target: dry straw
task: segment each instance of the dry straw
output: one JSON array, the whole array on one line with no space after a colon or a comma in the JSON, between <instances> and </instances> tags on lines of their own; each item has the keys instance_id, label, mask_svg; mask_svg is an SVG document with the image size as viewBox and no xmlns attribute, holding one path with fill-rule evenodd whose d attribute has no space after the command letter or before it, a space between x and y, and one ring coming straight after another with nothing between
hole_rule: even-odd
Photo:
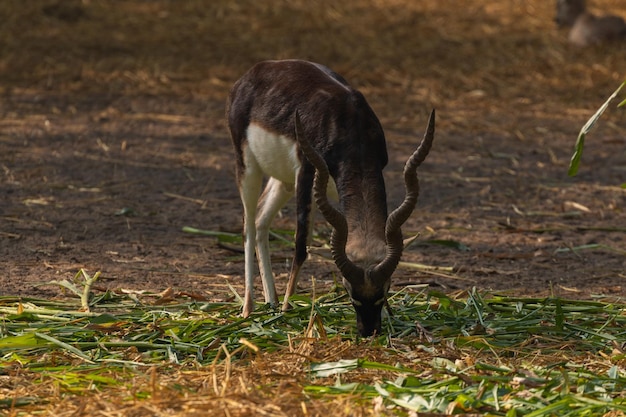
<instances>
[{"instance_id":1,"label":"dry straw","mask_svg":"<svg viewBox=\"0 0 626 417\"><path fill-rule=\"evenodd\" d=\"M486 413L508 416L513 409L533 416L565 412L579 416L592 412L625 411L626 361L623 349L625 318L622 305L598 302L485 296L473 291L452 297L438 292L399 293L391 297L392 316L387 316L384 335L361 341L355 336L353 312L344 295L329 293L315 299L295 297L293 310L284 314L270 310L242 319L237 318L240 305L172 299L165 307L146 294L140 304L127 296L106 293L91 305L91 313L82 312L79 301L20 300L9 297L0 299L3 324L0 342L2 408L10 414L47 412L65 416L90 412L99 415L138 415L145 413L176 415L201 415L209 410L226 415L405 415L409 413Z\"/></svg>"}]
</instances>

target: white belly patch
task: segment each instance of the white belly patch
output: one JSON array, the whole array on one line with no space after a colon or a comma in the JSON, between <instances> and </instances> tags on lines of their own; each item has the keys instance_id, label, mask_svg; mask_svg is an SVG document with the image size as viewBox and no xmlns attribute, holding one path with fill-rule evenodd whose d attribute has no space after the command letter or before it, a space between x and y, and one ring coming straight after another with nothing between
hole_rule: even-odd
<instances>
[{"instance_id":1,"label":"white belly patch","mask_svg":"<svg viewBox=\"0 0 626 417\"><path fill-rule=\"evenodd\" d=\"M253 123L249 125L247 132L248 148L251 154L247 156L254 158L265 175L275 178L286 184L295 184L296 178L296 174L300 167L300 162L297 155L297 146L294 140L284 136L271 132L256 124Z\"/></svg>"},{"instance_id":2,"label":"white belly patch","mask_svg":"<svg viewBox=\"0 0 626 417\"><path fill-rule=\"evenodd\" d=\"M292 139L267 130L258 124L251 123L247 130L247 138L248 146L245 150L245 159L253 158L266 176L272 177L277 179L285 184L292 185L296 183L296 177L301 165L298 158L296 142ZM338 195L335 183L331 176L328 183L327 193L330 198L334 200L338 200Z\"/></svg>"}]
</instances>

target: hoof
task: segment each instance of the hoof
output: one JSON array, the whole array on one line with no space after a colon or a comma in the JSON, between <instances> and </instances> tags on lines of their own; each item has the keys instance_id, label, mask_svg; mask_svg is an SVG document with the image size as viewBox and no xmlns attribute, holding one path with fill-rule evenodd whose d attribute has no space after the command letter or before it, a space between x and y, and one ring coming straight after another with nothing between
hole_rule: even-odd
<instances>
[{"instance_id":1,"label":"hoof","mask_svg":"<svg viewBox=\"0 0 626 417\"><path fill-rule=\"evenodd\" d=\"M292 309L292 307L290 303L289 302L288 298L286 298L283 303L281 310L282 312L286 312Z\"/></svg>"},{"instance_id":2,"label":"hoof","mask_svg":"<svg viewBox=\"0 0 626 417\"><path fill-rule=\"evenodd\" d=\"M242 311L242 317L245 318L249 317L250 315L254 310L254 303L252 299L247 297L244 301L244 303Z\"/></svg>"}]
</instances>

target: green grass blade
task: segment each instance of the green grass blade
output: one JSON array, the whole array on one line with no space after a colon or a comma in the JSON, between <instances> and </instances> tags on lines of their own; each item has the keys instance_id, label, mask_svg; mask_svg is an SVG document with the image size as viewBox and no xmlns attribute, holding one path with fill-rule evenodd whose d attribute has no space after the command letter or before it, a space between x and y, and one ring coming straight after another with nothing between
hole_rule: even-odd
<instances>
[{"instance_id":1,"label":"green grass blade","mask_svg":"<svg viewBox=\"0 0 626 417\"><path fill-rule=\"evenodd\" d=\"M347 360L342 360L334 362L316 363L311 364L310 369L312 375L321 378L339 374L348 372L348 371L357 369L359 365L358 359L351 359Z\"/></svg>"},{"instance_id":2,"label":"green grass blade","mask_svg":"<svg viewBox=\"0 0 626 417\"><path fill-rule=\"evenodd\" d=\"M205 230L199 229L192 227L188 226L184 226L181 230L185 233L207 236L216 237L220 243L239 243L243 240L241 234L232 233L219 231Z\"/></svg>"},{"instance_id":3,"label":"green grass blade","mask_svg":"<svg viewBox=\"0 0 626 417\"><path fill-rule=\"evenodd\" d=\"M92 364L94 363L91 358L86 355L80 350L72 346L53 337L39 332L34 332L35 336L39 338L43 339L71 353L87 362Z\"/></svg>"},{"instance_id":4,"label":"green grass blade","mask_svg":"<svg viewBox=\"0 0 626 417\"><path fill-rule=\"evenodd\" d=\"M626 85L626 81L624 81L602 105L590 119L585 124L580 131L575 146L575 151L571 159L568 172L568 176L575 176L578 171L584 147L585 138L600 117L606 110L609 104L619 93L622 88Z\"/></svg>"}]
</instances>

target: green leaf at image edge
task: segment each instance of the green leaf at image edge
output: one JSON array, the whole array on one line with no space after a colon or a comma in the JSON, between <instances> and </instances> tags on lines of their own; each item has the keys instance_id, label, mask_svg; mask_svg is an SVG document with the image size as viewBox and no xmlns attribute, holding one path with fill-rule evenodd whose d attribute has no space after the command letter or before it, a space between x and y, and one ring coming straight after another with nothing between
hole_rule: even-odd
<instances>
[{"instance_id":1,"label":"green leaf at image edge","mask_svg":"<svg viewBox=\"0 0 626 417\"><path fill-rule=\"evenodd\" d=\"M568 176L575 176L578 171L583 150L586 135L593 127L602 114L606 111L610 102L617 96L622 88L626 85L626 81L624 81L603 104L589 120L588 120L579 133L575 147L575 151L571 159L568 171ZM625 104L626 100L619 104L620 107Z\"/></svg>"}]
</instances>

